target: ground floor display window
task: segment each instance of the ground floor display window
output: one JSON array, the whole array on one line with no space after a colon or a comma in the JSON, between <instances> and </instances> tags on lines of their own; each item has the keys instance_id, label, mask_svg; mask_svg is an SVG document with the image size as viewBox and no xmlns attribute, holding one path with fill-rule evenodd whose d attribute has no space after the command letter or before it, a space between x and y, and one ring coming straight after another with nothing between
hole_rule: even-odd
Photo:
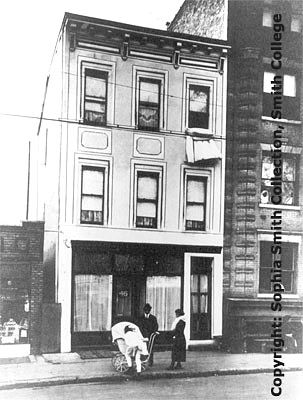
<instances>
[{"instance_id":1,"label":"ground floor display window","mask_svg":"<svg viewBox=\"0 0 303 400\"><path fill-rule=\"evenodd\" d=\"M0 271L0 344L28 343L29 314L30 294L30 267L26 265L2 265Z\"/></svg>"},{"instance_id":2,"label":"ground floor display window","mask_svg":"<svg viewBox=\"0 0 303 400\"><path fill-rule=\"evenodd\" d=\"M174 319L175 315L174 311L180 307L181 289L181 276L153 276L151 277L147 277L146 284L146 296L147 302L151 304L153 312L153 314L157 316L158 321L159 329L165 331L170 330Z\"/></svg>"},{"instance_id":3,"label":"ground floor display window","mask_svg":"<svg viewBox=\"0 0 303 400\"><path fill-rule=\"evenodd\" d=\"M110 296L112 289L112 275L99 275L80 274L74 276L74 328L75 332L99 331L110 330L111 324L111 311Z\"/></svg>"}]
</instances>

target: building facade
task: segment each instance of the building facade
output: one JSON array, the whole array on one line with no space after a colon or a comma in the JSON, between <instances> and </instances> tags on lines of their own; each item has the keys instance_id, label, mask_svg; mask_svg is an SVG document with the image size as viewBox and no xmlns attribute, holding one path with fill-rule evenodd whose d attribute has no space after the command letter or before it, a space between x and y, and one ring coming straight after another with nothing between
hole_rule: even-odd
<instances>
[{"instance_id":1,"label":"building facade","mask_svg":"<svg viewBox=\"0 0 303 400\"><path fill-rule=\"evenodd\" d=\"M226 158L226 192L225 203L223 288L225 301L224 318L225 337L229 344L243 350L256 350L262 343L259 336L271 334L273 316L279 316L282 320L291 317L293 333L302 352L302 320L303 277L302 254L303 220L302 215L303 199L302 170L303 166L302 147L302 12L302 1L242 1L230 0L224 9L228 16L228 40L232 48L228 73L227 131ZM190 1L186 1L169 28L182 32L182 24L186 26L185 32L196 32L196 26L191 30L188 16L192 9ZM208 1L195 1L196 9L202 9ZM274 297L278 300L282 295L281 310ZM234 335L235 327L238 334L238 344ZM207 17L206 13L200 20L201 25ZM224 33L217 32L215 37L220 38ZM274 264L278 259L281 264ZM275 288L281 292L276 294ZM276 314L278 306L280 313Z\"/></svg>"},{"instance_id":2,"label":"building facade","mask_svg":"<svg viewBox=\"0 0 303 400\"><path fill-rule=\"evenodd\" d=\"M177 308L183 308L188 318L186 336L190 345L210 342L222 333L222 290L225 147L226 59L227 47L224 41L133 26L70 14L65 14L47 84L45 103L36 143L31 147L37 151L31 168L30 213L45 220L44 270L46 275L44 296L46 302L60 303L62 311L60 327L61 351L66 352L86 346L105 346L111 343L110 329L113 324L122 320L136 321L145 303L150 303L159 323L160 337L158 343L165 343Z\"/></svg>"},{"instance_id":3,"label":"building facade","mask_svg":"<svg viewBox=\"0 0 303 400\"><path fill-rule=\"evenodd\" d=\"M43 283L43 252L44 222L22 222L22 226L0 226L0 358L21 357L27 356L30 354L36 354L40 352L40 340L42 319Z\"/></svg>"}]
</instances>

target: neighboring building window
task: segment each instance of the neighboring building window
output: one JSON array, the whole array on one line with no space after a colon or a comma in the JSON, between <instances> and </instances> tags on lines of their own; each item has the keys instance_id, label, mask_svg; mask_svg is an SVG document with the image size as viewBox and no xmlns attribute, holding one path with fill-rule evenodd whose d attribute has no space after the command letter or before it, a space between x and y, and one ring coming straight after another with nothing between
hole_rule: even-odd
<instances>
[{"instance_id":1,"label":"neighboring building window","mask_svg":"<svg viewBox=\"0 0 303 400\"><path fill-rule=\"evenodd\" d=\"M300 98L299 94L297 90L298 82L298 76L290 74L281 75L279 80L279 74L277 74L276 82L281 82L279 83L273 83L276 75L275 73L264 71L263 88L263 116L270 116L274 108L278 109L277 104L275 107L275 96L279 103L278 105L282 115L282 119L295 120L300 120ZM276 94L279 95L279 91L284 96L280 99L272 94Z\"/></svg>"},{"instance_id":2,"label":"neighboring building window","mask_svg":"<svg viewBox=\"0 0 303 400\"><path fill-rule=\"evenodd\" d=\"M297 263L298 251L298 243L293 243L283 242L281 245L281 255L274 260L281 260L281 282L284 287L285 293L295 293L296 290L295 285L295 276ZM271 250L273 243L270 241L260 241L260 259L259 282L259 292L264 293L272 293L273 289L271 280L273 272L272 273L274 257Z\"/></svg>"},{"instance_id":3,"label":"neighboring building window","mask_svg":"<svg viewBox=\"0 0 303 400\"><path fill-rule=\"evenodd\" d=\"M207 182L207 178L201 176L195 175L191 175L187 174L185 179L186 179L185 186L186 184L185 192L186 196L185 201L185 229L195 231L205 231L206 209L206 198Z\"/></svg>"},{"instance_id":4,"label":"neighboring building window","mask_svg":"<svg viewBox=\"0 0 303 400\"><path fill-rule=\"evenodd\" d=\"M263 10L263 14L262 25L266 27L272 27L272 11L267 9L268 10L264 9L266 10Z\"/></svg>"},{"instance_id":5,"label":"neighboring building window","mask_svg":"<svg viewBox=\"0 0 303 400\"><path fill-rule=\"evenodd\" d=\"M159 80L140 77L139 80L139 90L138 113L138 128L144 130L159 131L160 121L160 103L161 81Z\"/></svg>"},{"instance_id":6,"label":"neighboring building window","mask_svg":"<svg viewBox=\"0 0 303 400\"><path fill-rule=\"evenodd\" d=\"M210 88L206 86L197 85L189 84L189 95L188 118L188 128L196 128L209 129L209 104Z\"/></svg>"},{"instance_id":7,"label":"neighboring building window","mask_svg":"<svg viewBox=\"0 0 303 400\"><path fill-rule=\"evenodd\" d=\"M105 172L104 168L101 168L84 166L82 168L82 181L81 204L81 223L97 224L104 225L104 178Z\"/></svg>"},{"instance_id":8,"label":"neighboring building window","mask_svg":"<svg viewBox=\"0 0 303 400\"><path fill-rule=\"evenodd\" d=\"M150 228L154 228L154 229L158 227L159 219L159 172L145 171L137 171L136 210L136 219L135 221L136 227Z\"/></svg>"},{"instance_id":9,"label":"neighboring building window","mask_svg":"<svg viewBox=\"0 0 303 400\"><path fill-rule=\"evenodd\" d=\"M282 160L282 205L296 205L297 201L297 187L298 185L297 168L298 161L296 156L291 155L287 153L283 153L281 158ZM274 168L273 159L269 153L265 152L262 156L262 177L261 196L260 200L262 204L271 204L271 195L272 191L271 178L274 177Z\"/></svg>"},{"instance_id":10,"label":"neighboring building window","mask_svg":"<svg viewBox=\"0 0 303 400\"><path fill-rule=\"evenodd\" d=\"M293 15L291 21L291 31L294 32L300 33L301 31L301 20L299 15Z\"/></svg>"},{"instance_id":11,"label":"neighboring building window","mask_svg":"<svg viewBox=\"0 0 303 400\"><path fill-rule=\"evenodd\" d=\"M84 122L87 124L102 126L106 125L107 121L107 93L108 73L104 71L97 70L86 68L85 71L84 99Z\"/></svg>"}]
</instances>

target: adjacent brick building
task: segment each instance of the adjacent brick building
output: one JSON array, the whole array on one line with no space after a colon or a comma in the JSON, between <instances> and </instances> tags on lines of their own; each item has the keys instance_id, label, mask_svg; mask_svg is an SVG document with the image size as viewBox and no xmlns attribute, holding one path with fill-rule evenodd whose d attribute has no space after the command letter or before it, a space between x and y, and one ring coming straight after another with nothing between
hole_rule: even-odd
<instances>
[{"instance_id":1,"label":"adjacent brick building","mask_svg":"<svg viewBox=\"0 0 303 400\"><path fill-rule=\"evenodd\" d=\"M173 31L192 33L200 32L196 25L199 19L204 35L211 15L211 5L217 4L217 15L228 14L228 42L232 48L228 69L228 85L225 210L224 247L224 276L223 287L225 308L224 312L225 338L242 350L256 350L262 343L262 337L269 334L274 313L271 309L273 298L271 282L273 227L274 216L281 215L282 253L282 280L284 287L281 317L291 316L293 331L300 346L302 342L302 328L300 320L302 316L303 278L302 255L303 222L302 213L303 203L302 108L302 1L252 1L230 0L227 5L220 1L186 0L170 26ZM273 204L271 179L273 169L274 132L282 125L282 196L280 204ZM281 87L282 115L280 119L273 119L271 113L274 103L272 82L275 74L281 76L282 83ZM282 61L282 69L276 70L270 65L274 56ZM274 14L280 14L283 30L273 19ZM219 38L226 33L222 30L214 33ZM274 32L281 32L281 37L274 38ZM279 44L271 45L275 41L281 42L281 50ZM239 339L237 344L235 332Z\"/></svg>"},{"instance_id":2,"label":"adjacent brick building","mask_svg":"<svg viewBox=\"0 0 303 400\"><path fill-rule=\"evenodd\" d=\"M0 226L0 333L0 357L26 356L30 353L34 354L40 352L41 316L41 311L43 291L43 256L44 222L32 222L28 221L22 223L22 226Z\"/></svg>"}]
</instances>

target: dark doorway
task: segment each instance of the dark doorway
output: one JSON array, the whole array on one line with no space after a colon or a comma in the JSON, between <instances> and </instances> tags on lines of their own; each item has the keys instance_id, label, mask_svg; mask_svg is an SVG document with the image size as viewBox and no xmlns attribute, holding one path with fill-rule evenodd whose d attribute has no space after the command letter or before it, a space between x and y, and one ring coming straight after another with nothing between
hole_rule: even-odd
<instances>
[{"instance_id":1,"label":"dark doorway","mask_svg":"<svg viewBox=\"0 0 303 400\"><path fill-rule=\"evenodd\" d=\"M192 257L191 266L191 278L190 282L191 288L191 317L190 340L205 340L211 338L211 286L212 258Z\"/></svg>"}]
</instances>

